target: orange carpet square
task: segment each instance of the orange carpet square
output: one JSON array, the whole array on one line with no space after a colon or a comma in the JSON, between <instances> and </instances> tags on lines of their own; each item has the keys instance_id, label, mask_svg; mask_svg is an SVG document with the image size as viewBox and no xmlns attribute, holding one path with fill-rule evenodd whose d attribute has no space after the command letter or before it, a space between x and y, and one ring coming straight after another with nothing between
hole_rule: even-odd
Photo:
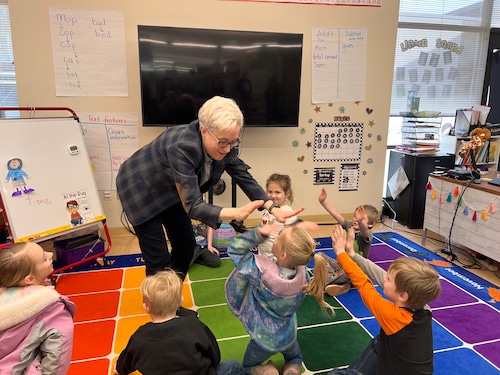
<instances>
[{"instance_id":1,"label":"orange carpet square","mask_svg":"<svg viewBox=\"0 0 500 375\"><path fill-rule=\"evenodd\" d=\"M124 271L123 289L124 288L126 289L139 288L142 281L146 276L145 272L145 268L143 265L142 267L138 267L126 268Z\"/></svg>"},{"instance_id":2,"label":"orange carpet square","mask_svg":"<svg viewBox=\"0 0 500 375\"><path fill-rule=\"evenodd\" d=\"M102 270L91 272L86 272L67 274L63 274L57 279L56 288L59 293L63 295L68 295L86 293L92 293L110 290L117 290L121 288L123 273L123 269L115 269L111 270Z\"/></svg>"},{"instance_id":3,"label":"orange carpet square","mask_svg":"<svg viewBox=\"0 0 500 375\"><path fill-rule=\"evenodd\" d=\"M120 295L120 291L110 291L112 292L95 293L80 295L74 295L69 298L76 304L76 312L74 318L74 323L93 320L114 318L117 314L118 306Z\"/></svg>"},{"instance_id":4,"label":"orange carpet square","mask_svg":"<svg viewBox=\"0 0 500 375\"><path fill-rule=\"evenodd\" d=\"M128 316L145 314L145 311L143 307L143 303L142 296L139 289L129 289L122 292L119 315L122 316Z\"/></svg>"},{"instance_id":5,"label":"orange carpet square","mask_svg":"<svg viewBox=\"0 0 500 375\"><path fill-rule=\"evenodd\" d=\"M107 356L111 351L115 327L115 320L101 320L103 321L75 324L72 359L72 361Z\"/></svg>"},{"instance_id":6,"label":"orange carpet square","mask_svg":"<svg viewBox=\"0 0 500 375\"><path fill-rule=\"evenodd\" d=\"M117 325L115 342L114 349L115 354L119 355L126 346L132 334L141 326L148 322L152 321L149 315L142 315L138 316L123 318L119 319Z\"/></svg>"}]
</instances>

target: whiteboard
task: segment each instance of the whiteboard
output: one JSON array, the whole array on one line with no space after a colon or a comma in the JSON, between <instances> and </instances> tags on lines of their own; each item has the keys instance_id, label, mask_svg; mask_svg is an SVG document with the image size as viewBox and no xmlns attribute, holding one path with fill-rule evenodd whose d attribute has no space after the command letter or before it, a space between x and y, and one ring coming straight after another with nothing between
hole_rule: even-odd
<instances>
[{"instance_id":1,"label":"whiteboard","mask_svg":"<svg viewBox=\"0 0 500 375\"><path fill-rule=\"evenodd\" d=\"M75 118L47 118L43 119L0 119L0 170L1 192L5 210L14 242L28 241L48 236L97 222L105 219L84 140L80 124Z\"/></svg>"}]
</instances>

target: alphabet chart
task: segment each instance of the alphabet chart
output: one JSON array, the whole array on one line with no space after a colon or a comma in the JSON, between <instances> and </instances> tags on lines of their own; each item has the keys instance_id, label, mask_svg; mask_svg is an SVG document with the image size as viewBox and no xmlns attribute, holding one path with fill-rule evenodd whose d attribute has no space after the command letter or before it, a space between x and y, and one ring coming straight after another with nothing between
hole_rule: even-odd
<instances>
[{"instance_id":1,"label":"alphabet chart","mask_svg":"<svg viewBox=\"0 0 500 375\"><path fill-rule=\"evenodd\" d=\"M314 161L324 161L328 162L335 161L360 161L361 155L364 123L316 123L315 129L314 152Z\"/></svg>"}]
</instances>

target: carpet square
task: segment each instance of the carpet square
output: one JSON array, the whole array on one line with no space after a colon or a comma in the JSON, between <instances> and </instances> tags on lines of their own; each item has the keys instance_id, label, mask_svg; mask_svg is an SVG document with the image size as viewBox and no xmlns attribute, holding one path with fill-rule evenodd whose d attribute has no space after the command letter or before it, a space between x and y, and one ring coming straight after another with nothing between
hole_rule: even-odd
<instances>
[{"instance_id":1,"label":"carpet square","mask_svg":"<svg viewBox=\"0 0 500 375\"><path fill-rule=\"evenodd\" d=\"M308 370L315 371L329 369L334 367L346 365L354 361L369 343L371 339L370 335L356 322L351 321L298 329L298 339L302 352L304 364Z\"/></svg>"},{"instance_id":2,"label":"carpet square","mask_svg":"<svg viewBox=\"0 0 500 375\"><path fill-rule=\"evenodd\" d=\"M189 277L191 281L195 281L211 279L222 278L227 278L234 268L233 262L228 258L221 258L221 266L216 268L212 268L200 265L201 264L193 264L189 270Z\"/></svg>"},{"instance_id":3,"label":"carpet square","mask_svg":"<svg viewBox=\"0 0 500 375\"><path fill-rule=\"evenodd\" d=\"M375 262L387 261L389 260L391 261L397 258L402 256L402 254L398 251L384 244L378 244L380 245L372 246L371 249L369 259Z\"/></svg>"},{"instance_id":4,"label":"carpet square","mask_svg":"<svg viewBox=\"0 0 500 375\"><path fill-rule=\"evenodd\" d=\"M114 318L117 314L118 304L120 297L120 291L109 291L111 292L94 293L78 295L73 295L70 299L76 304L76 310L74 318L75 323L79 322L96 320L99 319L107 319Z\"/></svg>"},{"instance_id":5,"label":"carpet square","mask_svg":"<svg viewBox=\"0 0 500 375\"><path fill-rule=\"evenodd\" d=\"M351 288L348 292L340 296L336 297L342 306L346 308L354 317L359 318L364 318L373 316L373 315L363 302L360 295L355 288ZM382 294L382 289L376 285L376 289Z\"/></svg>"},{"instance_id":6,"label":"carpet square","mask_svg":"<svg viewBox=\"0 0 500 375\"><path fill-rule=\"evenodd\" d=\"M142 295L139 289L127 289L122 291L121 295L119 315L122 317L130 316L139 315L145 314L143 303Z\"/></svg>"},{"instance_id":7,"label":"carpet square","mask_svg":"<svg viewBox=\"0 0 500 375\"><path fill-rule=\"evenodd\" d=\"M478 304L440 309L433 311L433 317L461 339L465 342L471 344L497 339L500 337L500 325L491 323L500 321L498 312L486 304L478 303Z\"/></svg>"},{"instance_id":8,"label":"carpet square","mask_svg":"<svg viewBox=\"0 0 500 375\"><path fill-rule=\"evenodd\" d=\"M379 334L381 328L379 323L378 322L374 317L369 317L371 318L360 319L360 324L368 331L371 336L372 337L373 337Z\"/></svg>"},{"instance_id":9,"label":"carpet square","mask_svg":"<svg viewBox=\"0 0 500 375\"><path fill-rule=\"evenodd\" d=\"M475 345L474 348L476 350L486 358L498 367L500 367L500 341L494 341L496 342L492 342L484 344Z\"/></svg>"},{"instance_id":10,"label":"carpet square","mask_svg":"<svg viewBox=\"0 0 500 375\"><path fill-rule=\"evenodd\" d=\"M116 290L120 289L122 285L123 269L115 269L113 270L103 270L81 273L83 272L77 273L64 274L58 277L56 284L56 288L58 292L64 295L99 292L103 291Z\"/></svg>"},{"instance_id":11,"label":"carpet square","mask_svg":"<svg viewBox=\"0 0 500 375\"><path fill-rule=\"evenodd\" d=\"M79 360L103 357L107 356L111 351L115 328L115 320L103 320L101 321L75 324L73 346L72 360Z\"/></svg>"},{"instance_id":12,"label":"carpet square","mask_svg":"<svg viewBox=\"0 0 500 375\"><path fill-rule=\"evenodd\" d=\"M139 288L141 283L146 276L145 272L145 268L146 267L143 266L139 267L132 267L124 269L123 288L127 289L138 288Z\"/></svg>"},{"instance_id":13,"label":"carpet square","mask_svg":"<svg viewBox=\"0 0 500 375\"><path fill-rule=\"evenodd\" d=\"M468 348L461 348L459 349L439 352L434 354L434 374L441 375L460 375L469 374L492 375L499 375L499 370L483 359L474 351Z\"/></svg>"},{"instance_id":14,"label":"carpet square","mask_svg":"<svg viewBox=\"0 0 500 375\"><path fill-rule=\"evenodd\" d=\"M434 351L453 348L461 347L464 343L451 333L448 329L444 327L433 318L433 324L432 328L433 332L433 345Z\"/></svg>"},{"instance_id":15,"label":"carpet square","mask_svg":"<svg viewBox=\"0 0 500 375\"><path fill-rule=\"evenodd\" d=\"M441 294L436 300L431 302L429 306L433 309L440 307L472 303L478 302L477 298L464 291L456 286L445 279L440 279L442 290Z\"/></svg>"},{"instance_id":16,"label":"carpet square","mask_svg":"<svg viewBox=\"0 0 500 375\"><path fill-rule=\"evenodd\" d=\"M223 339L231 337L248 336L247 332L242 324L230 310L226 304L223 305L206 307L199 308L198 311L200 320L204 322L212 331L217 338L218 339Z\"/></svg>"},{"instance_id":17,"label":"carpet square","mask_svg":"<svg viewBox=\"0 0 500 375\"><path fill-rule=\"evenodd\" d=\"M191 288L193 295L195 305L199 307L203 306L207 306L226 303L225 294L225 285L226 279L212 279L207 281L203 281L191 282Z\"/></svg>"},{"instance_id":18,"label":"carpet square","mask_svg":"<svg viewBox=\"0 0 500 375\"><path fill-rule=\"evenodd\" d=\"M333 322L336 321L349 320L353 317L343 308L342 308L336 299L325 294L325 301L329 303L335 310L335 316L332 316L332 312L327 309L325 315L316 299L312 296L306 296L300 307L297 311L297 321L299 327Z\"/></svg>"},{"instance_id":19,"label":"carpet square","mask_svg":"<svg viewBox=\"0 0 500 375\"><path fill-rule=\"evenodd\" d=\"M146 315L144 311L143 312L144 315L140 315L131 317L127 317L119 319L116 326L116 337L114 342L113 349L114 353L119 355L126 346L132 334L141 326L147 323L152 321L149 315Z\"/></svg>"},{"instance_id":20,"label":"carpet square","mask_svg":"<svg viewBox=\"0 0 500 375\"><path fill-rule=\"evenodd\" d=\"M103 359L92 360L72 363L67 374L67 375L100 374L109 374L109 369L110 361L106 358L101 358Z\"/></svg>"}]
</instances>

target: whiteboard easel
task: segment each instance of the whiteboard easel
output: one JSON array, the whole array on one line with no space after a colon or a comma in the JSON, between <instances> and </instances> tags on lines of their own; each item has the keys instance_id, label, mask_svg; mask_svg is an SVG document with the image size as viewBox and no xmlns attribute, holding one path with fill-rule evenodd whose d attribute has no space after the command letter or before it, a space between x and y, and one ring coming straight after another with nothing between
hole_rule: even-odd
<instances>
[{"instance_id":1,"label":"whiteboard easel","mask_svg":"<svg viewBox=\"0 0 500 375\"><path fill-rule=\"evenodd\" d=\"M14 110L18 111L25 110L31 111L30 118L8 119L0 119L0 165L4 166L4 174L0 180L0 198L6 213L7 225L12 242L19 242L44 240L102 223L104 228L108 245L105 251L59 269L53 272L59 272L102 256L110 250L111 242L104 214L78 117L74 111L68 108L60 107L26 108L0 107L0 111ZM66 110L72 113L72 117L57 117L35 118L35 110L54 111Z\"/></svg>"}]
</instances>

